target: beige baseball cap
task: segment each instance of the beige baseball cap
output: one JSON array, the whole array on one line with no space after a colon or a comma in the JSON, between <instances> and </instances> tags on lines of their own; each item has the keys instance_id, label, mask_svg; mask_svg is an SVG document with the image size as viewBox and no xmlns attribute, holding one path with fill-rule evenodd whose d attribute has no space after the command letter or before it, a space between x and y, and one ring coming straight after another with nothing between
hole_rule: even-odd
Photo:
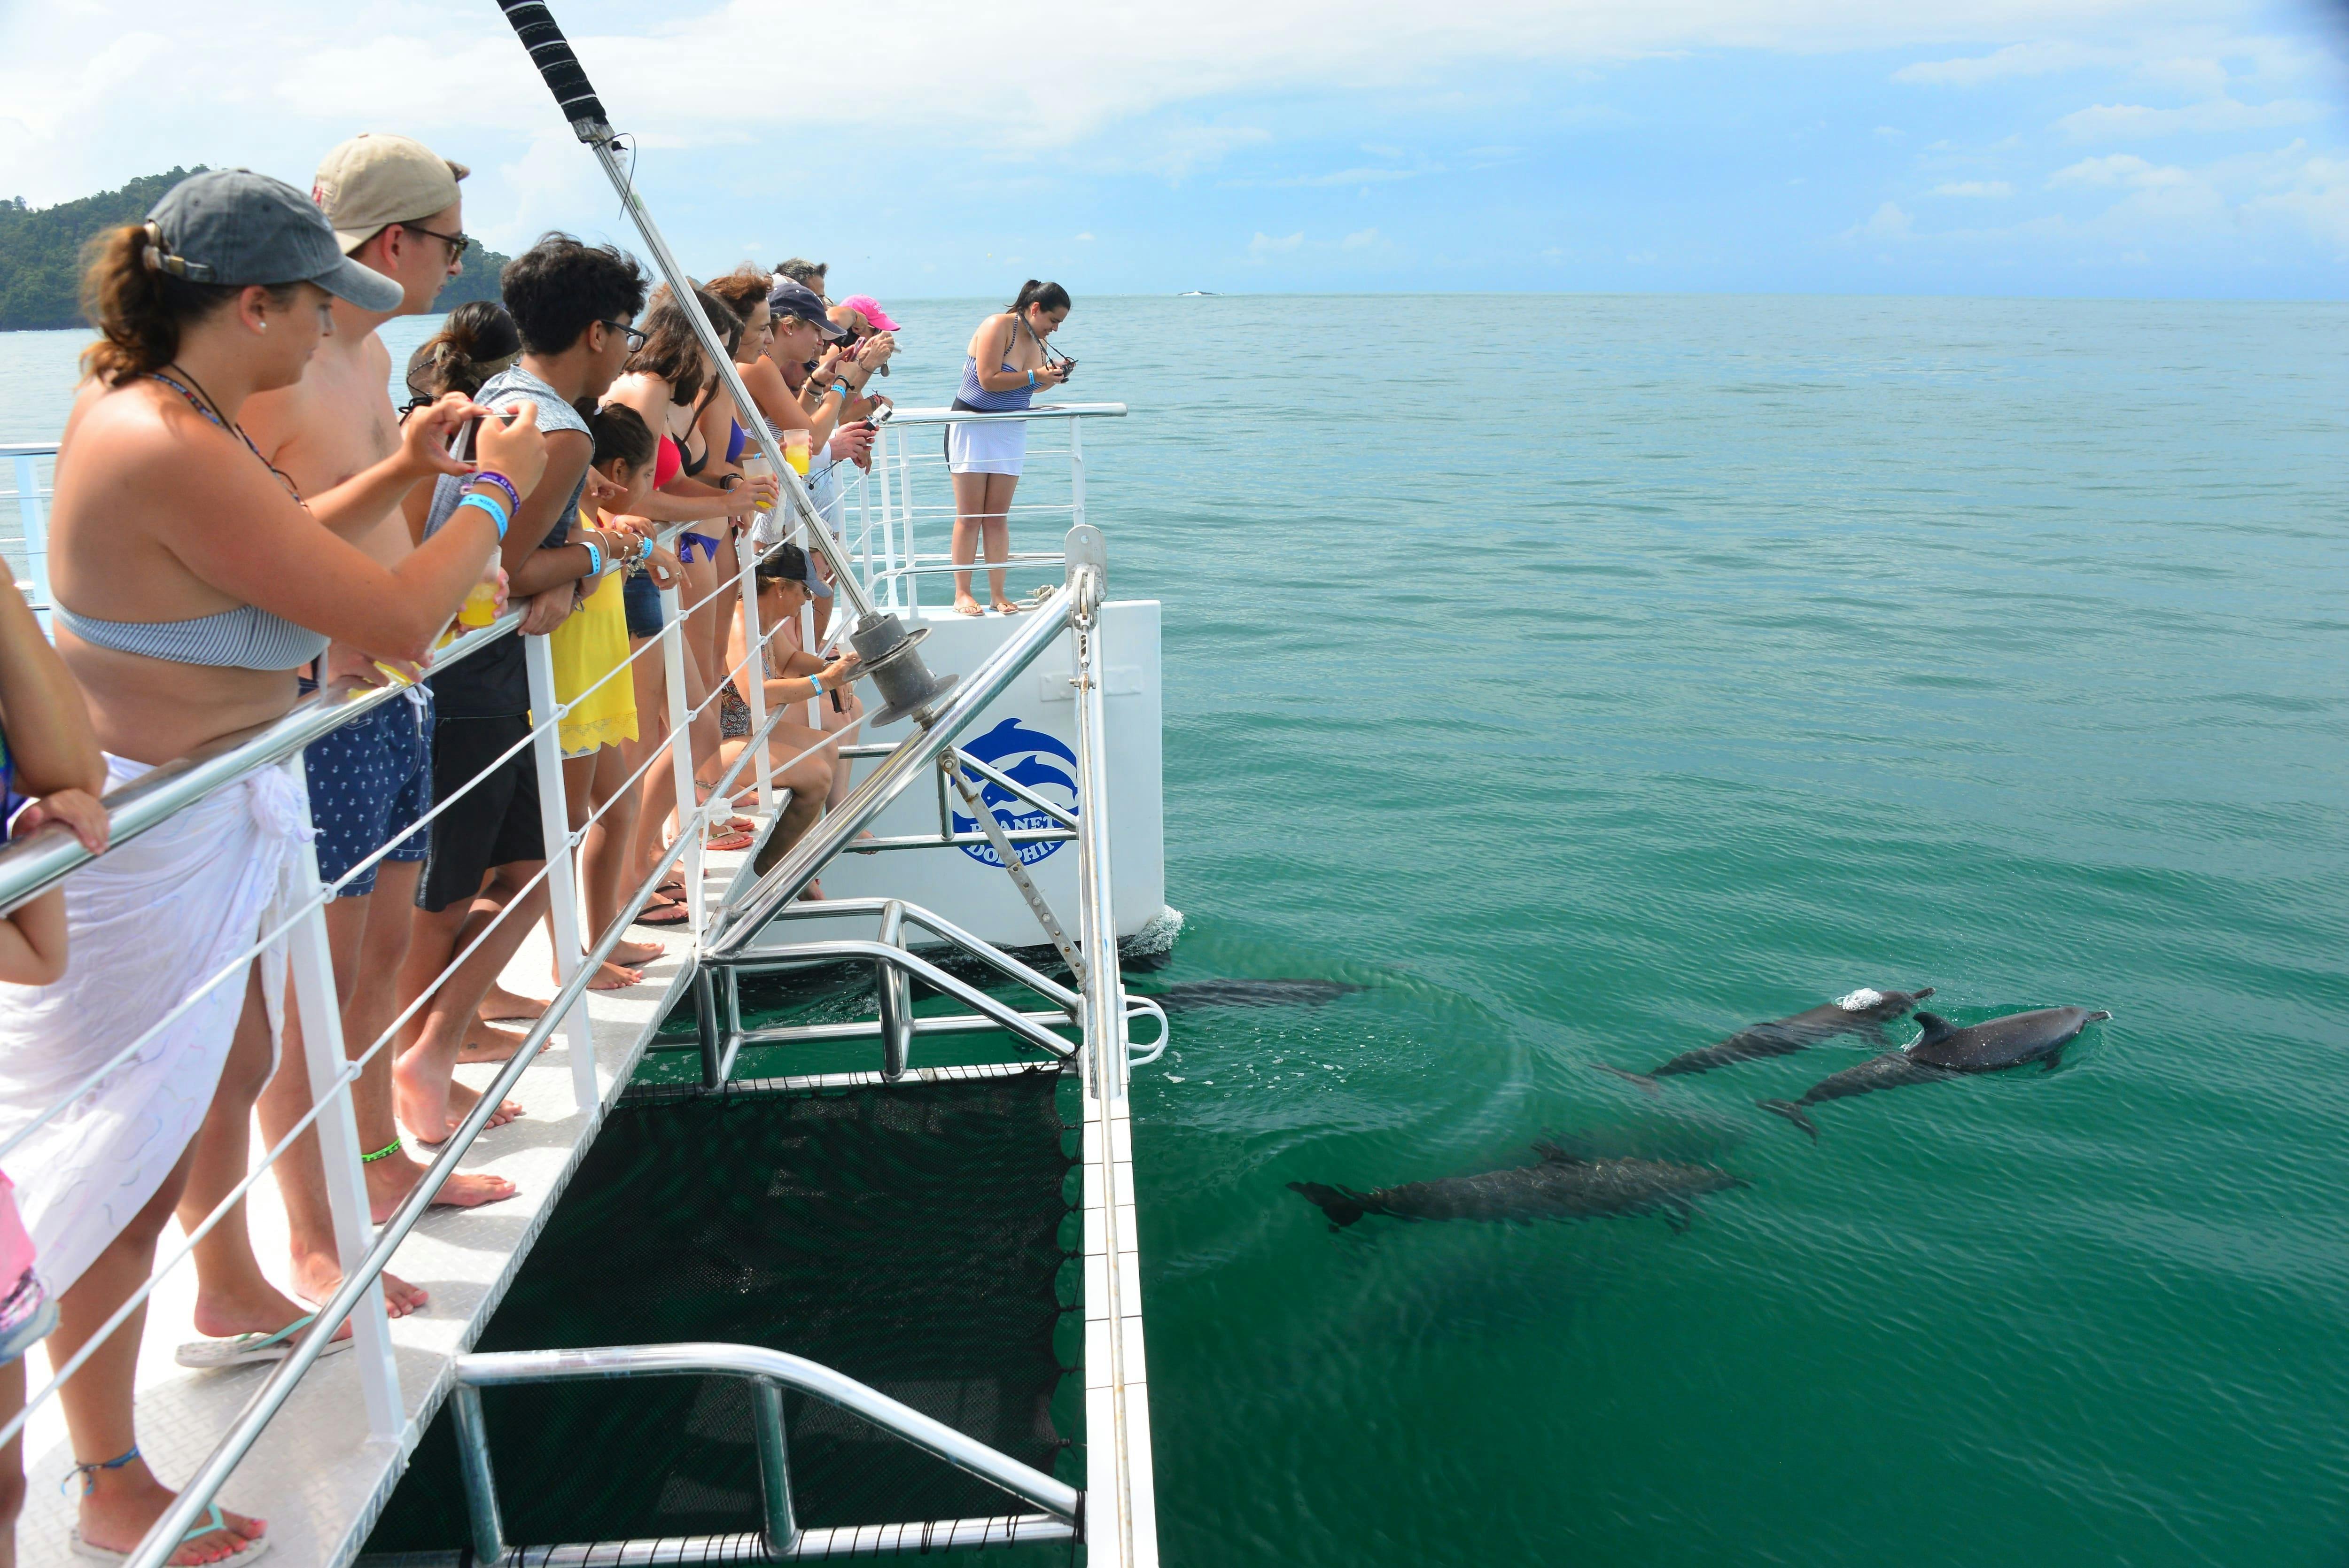
<instances>
[{"instance_id":1,"label":"beige baseball cap","mask_svg":"<svg viewBox=\"0 0 2349 1568\"><path fill-rule=\"evenodd\" d=\"M416 139L395 134L361 133L335 147L323 160L316 174L312 196L332 224L343 253L347 255L388 225L424 220L458 202L460 182L471 173L467 166L439 157Z\"/></svg>"}]
</instances>

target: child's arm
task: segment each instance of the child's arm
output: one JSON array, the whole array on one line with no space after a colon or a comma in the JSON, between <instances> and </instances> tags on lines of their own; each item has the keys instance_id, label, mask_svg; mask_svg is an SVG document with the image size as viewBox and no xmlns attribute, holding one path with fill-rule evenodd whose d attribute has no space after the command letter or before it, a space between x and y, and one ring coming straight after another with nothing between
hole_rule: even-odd
<instances>
[{"instance_id":1,"label":"child's arm","mask_svg":"<svg viewBox=\"0 0 2349 1568\"><path fill-rule=\"evenodd\" d=\"M67 927L62 890L54 888L0 920L0 982L35 985L48 985L62 976L67 965ZM91 853L102 853L107 845L109 824L106 810L94 795L75 788L54 792L26 808L18 817L16 830L19 836L52 822L66 824Z\"/></svg>"},{"instance_id":2,"label":"child's arm","mask_svg":"<svg viewBox=\"0 0 2349 1568\"><path fill-rule=\"evenodd\" d=\"M66 926L62 889L54 888L0 920L0 983L28 985L47 985L61 977L66 968Z\"/></svg>"},{"instance_id":3,"label":"child's arm","mask_svg":"<svg viewBox=\"0 0 2349 1568\"><path fill-rule=\"evenodd\" d=\"M64 790L83 790L95 797L105 789L106 769L80 690L12 583L0 581L0 720L14 763L19 793L40 797Z\"/></svg>"}]
</instances>

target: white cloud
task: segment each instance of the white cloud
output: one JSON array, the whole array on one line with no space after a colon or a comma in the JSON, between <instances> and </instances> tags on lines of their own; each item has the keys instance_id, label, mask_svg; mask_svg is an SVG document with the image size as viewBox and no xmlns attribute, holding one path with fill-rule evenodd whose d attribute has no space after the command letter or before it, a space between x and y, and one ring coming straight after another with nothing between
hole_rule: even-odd
<instances>
[{"instance_id":1,"label":"white cloud","mask_svg":"<svg viewBox=\"0 0 2349 1568\"><path fill-rule=\"evenodd\" d=\"M2050 188L2093 186L2147 189L2185 184L2193 179L2185 170L2172 166L2157 166L2136 155L2117 154L2084 160L2053 173L2047 182Z\"/></svg>"},{"instance_id":2,"label":"white cloud","mask_svg":"<svg viewBox=\"0 0 2349 1568\"><path fill-rule=\"evenodd\" d=\"M2302 124L2323 119L2330 111L2326 106L2308 100L2279 99L2253 106L2224 96L2192 104L2167 108L2128 104L2091 106L2056 120L2056 128L2076 140L2128 140L2186 132L2239 131Z\"/></svg>"},{"instance_id":3,"label":"white cloud","mask_svg":"<svg viewBox=\"0 0 2349 1568\"><path fill-rule=\"evenodd\" d=\"M762 41L802 35L807 15L798 0L695 0L652 14L589 0L556 0L577 52L619 127L704 146L723 136L804 130L911 149L970 139L971 71L1021 36L1053 39L1049 74L1002 77L987 93L986 154L1009 160L1095 147L1105 129L1243 95L1427 89L1487 65L1602 65L1690 49L1834 50L1913 47L1925 39L1999 44L2017 33L2105 24L2116 0L1687 0L1657 7L1609 0L1495 0L1434 8L1413 0L1292 0L1285 5L1198 0L1174 28L1144 0L1109 0L1078 10L1062 0L875 0L857 13L857 29L889 40L887 66L858 74L854 91L828 94L750 89L725 94L722 114L695 84ZM43 201L77 195L128 175L201 160L306 173L326 145L366 125L409 130L481 167L512 162L554 111L507 26L492 8L384 0L324 12L309 0L239 0L233 27L183 0L88 0L64 5L20 3L0 6L0 104L24 129L0 132L0 184ZM1245 127L1176 130L1162 170L1176 178L1263 134ZM2124 11L2174 0L2118 0Z\"/></svg>"},{"instance_id":4,"label":"white cloud","mask_svg":"<svg viewBox=\"0 0 2349 1568\"><path fill-rule=\"evenodd\" d=\"M1844 232L1842 238L1847 241L1863 239L1882 241L1903 240L1910 238L1913 222L1910 215L1894 202L1888 201L1881 204L1868 221Z\"/></svg>"},{"instance_id":5,"label":"white cloud","mask_svg":"<svg viewBox=\"0 0 2349 1568\"><path fill-rule=\"evenodd\" d=\"M1964 198L2003 199L2013 195L2013 187L2005 181L1963 181L1944 183L1934 188L1932 195Z\"/></svg>"},{"instance_id":6,"label":"white cloud","mask_svg":"<svg viewBox=\"0 0 2349 1568\"><path fill-rule=\"evenodd\" d=\"M1092 242L1096 238L1091 232L1082 232L1073 237L1076 242Z\"/></svg>"},{"instance_id":7,"label":"white cloud","mask_svg":"<svg viewBox=\"0 0 2349 1568\"><path fill-rule=\"evenodd\" d=\"M1955 58L1911 64L1893 73L1893 79L1899 82L1971 87L1999 78L2074 69L2108 57L2070 42L2052 40L2006 46L1985 57Z\"/></svg>"},{"instance_id":8,"label":"white cloud","mask_svg":"<svg viewBox=\"0 0 2349 1568\"><path fill-rule=\"evenodd\" d=\"M1293 253L1302 245L1304 236L1301 231L1284 237L1275 238L1258 231L1247 247L1250 262L1261 263L1274 255Z\"/></svg>"},{"instance_id":9,"label":"white cloud","mask_svg":"<svg viewBox=\"0 0 2349 1568\"><path fill-rule=\"evenodd\" d=\"M1370 227L1346 235L1340 242L1340 249L1357 250L1367 249L1381 242L1380 231L1375 227Z\"/></svg>"}]
</instances>

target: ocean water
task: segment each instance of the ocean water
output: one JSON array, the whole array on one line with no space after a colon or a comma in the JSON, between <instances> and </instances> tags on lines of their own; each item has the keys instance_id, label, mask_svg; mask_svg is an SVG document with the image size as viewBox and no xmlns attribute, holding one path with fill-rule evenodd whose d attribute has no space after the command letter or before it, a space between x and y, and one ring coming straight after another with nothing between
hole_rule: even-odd
<instances>
[{"instance_id":1,"label":"ocean water","mask_svg":"<svg viewBox=\"0 0 2349 1568\"><path fill-rule=\"evenodd\" d=\"M1170 1564L1653 1565L2310 1564L2349 1563L2349 306L1937 300L1495 296L1092 300L1081 295L1061 342L1084 362L1074 392L1131 403L1133 418L1088 431L1091 517L1109 533L1113 590L1165 601L1168 893L1188 920L1170 965L1137 986L1220 977L1320 977L1363 986L1322 1006L1190 1011L1134 1090L1162 1547ZM1854 989L1926 986L1956 1021L2061 1002L2108 1008L2060 1068L1917 1087L1820 1108L1818 1142L1754 1107L1866 1057L1857 1040L1639 1090L1597 1066L1641 1067ZM1751 1185L1702 1198L1685 1234L1652 1216L1506 1226L1371 1220L1335 1234L1288 1181L1371 1187L1524 1162L1545 1134L1717 1164ZM906 404L947 399L978 302L887 302L910 328L892 390ZM0 440L53 434L73 340L0 337Z\"/></svg>"}]
</instances>

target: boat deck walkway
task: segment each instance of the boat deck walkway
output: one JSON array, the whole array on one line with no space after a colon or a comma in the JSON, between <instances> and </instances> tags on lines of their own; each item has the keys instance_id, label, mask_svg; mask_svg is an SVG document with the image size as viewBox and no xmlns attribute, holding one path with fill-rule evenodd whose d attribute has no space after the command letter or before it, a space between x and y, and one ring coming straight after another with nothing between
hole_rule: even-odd
<instances>
[{"instance_id":1,"label":"boat deck walkway","mask_svg":"<svg viewBox=\"0 0 2349 1568\"><path fill-rule=\"evenodd\" d=\"M357 1553L405 1464L446 1394L453 1357L470 1348L490 1318L670 1003L691 938L674 927L638 931L669 944L638 987L589 994L600 1098L589 1112L574 1108L567 1032L558 1028L512 1094L525 1109L519 1120L481 1133L462 1168L503 1176L520 1189L514 1199L472 1210L434 1209L424 1217L391 1259L390 1273L430 1293L428 1307L391 1325L407 1423L399 1443L369 1439L354 1356L331 1356L312 1369L220 1494L223 1507L267 1521L275 1563L341 1568ZM191 1264L182 1262L151 1296L138 1370L138 1434L146 1460L167 1486L189 1477L224 1433L271 1367L193 1371L177 1366L172 1351L191 1338L195 1281ZM67 1537L76 1519L73 1461L60 1407L53 1398L28 1421L24 1449L29 1497L18 1533L19 1562L28 1568L62 1568L76 1562ZM254 1249L264 1272L285 1288L287 1226L273 1180L254 1186L246 1207ZM552 953L543 923L535 925L502 978L520 995L552 994ZM705 878L713 907L749 857L743 851L706 855ZM51 1375L45 1352L36 1348L26 1361L28 1388L38 1389ZM485 1088L496 1066L460 1067L460 1080ZM166 1248L181 1240L177 1225L166 1229Z\"/></svg>"}]
</instances>

